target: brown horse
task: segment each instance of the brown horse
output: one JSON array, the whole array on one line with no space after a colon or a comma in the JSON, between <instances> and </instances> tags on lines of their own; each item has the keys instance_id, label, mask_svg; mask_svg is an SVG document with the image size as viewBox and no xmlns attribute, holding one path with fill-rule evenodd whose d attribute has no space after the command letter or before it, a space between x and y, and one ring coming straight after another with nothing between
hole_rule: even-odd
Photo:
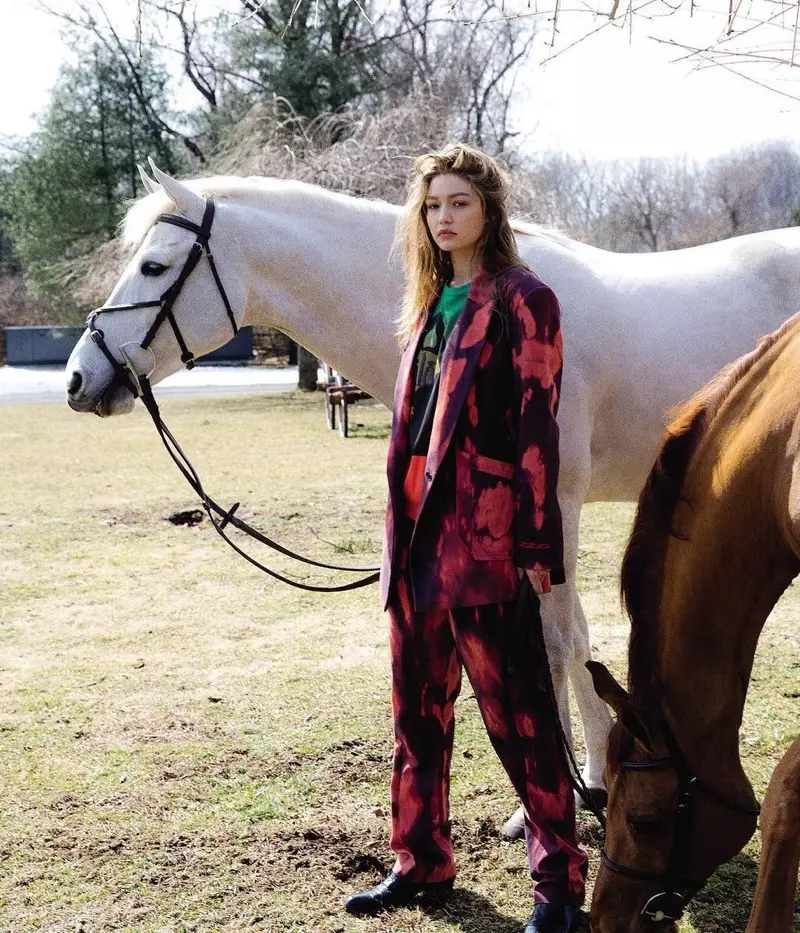
<instances>
[{"instance_id":1,"label":"brown horse","mask_svg":"<svg viewBox=\"0 0 800 933\"><path fill-rule=\"evenodd\" d=\"M591 916L593 933L632 933L674 930L685 903L723 862L737 854L755 831L758 808L739 756L739 729L758 638L770 611L800 569L800 318L798 314L713 380L681 409L668 431L641 497L622 572L623 599L632 624L627 692L602 665L589 663L598 693L618 714L611 736L606 774L609 795L606 846L594 891ZM756 895L747 933L789 933L793 928L793 910L800 853L800 739L786 753L771 779L761 818L763 844Z\"/></svg>"}]
</instances>

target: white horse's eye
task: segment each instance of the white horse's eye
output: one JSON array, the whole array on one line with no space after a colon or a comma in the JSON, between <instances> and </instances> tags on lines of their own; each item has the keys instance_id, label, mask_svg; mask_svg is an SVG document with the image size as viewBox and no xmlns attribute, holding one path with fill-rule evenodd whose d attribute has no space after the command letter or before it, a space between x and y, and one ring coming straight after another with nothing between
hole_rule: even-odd
<instances>
[{"instance_id":1,"label":"white horse's eye","mask_svg":"<svg viewBox=\"0 0 800 933\"><path fill-rule=\"evenodd\" d=\"M142 263L141 272L144 276L153 277L161 275L169 267L157 262L148 260Z\"/></svg>"}]
</instances>

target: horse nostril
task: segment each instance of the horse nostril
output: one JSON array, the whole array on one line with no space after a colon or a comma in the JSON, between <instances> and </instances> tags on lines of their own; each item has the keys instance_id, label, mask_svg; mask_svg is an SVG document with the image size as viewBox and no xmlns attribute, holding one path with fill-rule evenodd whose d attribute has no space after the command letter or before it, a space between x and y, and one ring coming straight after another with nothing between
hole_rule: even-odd
<instances>
[{"instance_id":1,"label":"horse nostril","mask_svg":"<svg viewBox=\"0 0 800 933\"><path fill-rule=\"evenodd\" d=\"M67 386L67 391L70 396L74 396L80 389L82 384L82 377L79 371L74 371L69 380Z\"/></svg>"}]
</instances>

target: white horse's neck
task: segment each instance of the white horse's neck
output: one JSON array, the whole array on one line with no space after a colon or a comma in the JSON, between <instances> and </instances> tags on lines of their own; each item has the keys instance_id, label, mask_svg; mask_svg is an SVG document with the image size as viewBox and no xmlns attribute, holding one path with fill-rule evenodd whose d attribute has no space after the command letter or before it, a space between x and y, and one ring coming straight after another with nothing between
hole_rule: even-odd
<instances>
[{"instance_id":1,"label":"white horse's neck","mask_svg":"<svg viewBox=\"0 0 800 933\"><path fill-rule=\"evenodd\" d=\"M395 333L403 279L398 262L389 262L399 209L380 202L371 202L329 193L314 187L294 183L266 191L239 203L233 197L227 202L231 216L242 225L236 233L236 248L246 250L245 260L249 275L244 323L277 327L385 403L391 403L399 353ZM359 361L358 372L352 372L353 359Z\"/></svg>"}]
</instances>

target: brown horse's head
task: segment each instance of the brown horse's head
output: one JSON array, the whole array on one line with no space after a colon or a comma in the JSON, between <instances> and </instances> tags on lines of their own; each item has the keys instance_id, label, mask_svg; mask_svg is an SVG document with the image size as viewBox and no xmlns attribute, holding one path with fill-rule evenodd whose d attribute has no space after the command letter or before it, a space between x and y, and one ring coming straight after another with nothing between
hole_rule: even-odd
<instances>
[{"instance_id":1,"label":"brown horse's head","mask_svg":"<svg viewBox=\"0 0 800 933\"><path fill-rule=\"evenodd\" d=\"M597 692L618 714L611 734L605 778L609 790L605 848L593 895L591 913L593 933L668 933L677 929L677 922L687 901L701 887L720 864L736 854L755 829L756 814L751 808L726 800L693 778L686 760L659 712L639 707L602 664L588 662Z\"/></svg>"}]
</instances>

